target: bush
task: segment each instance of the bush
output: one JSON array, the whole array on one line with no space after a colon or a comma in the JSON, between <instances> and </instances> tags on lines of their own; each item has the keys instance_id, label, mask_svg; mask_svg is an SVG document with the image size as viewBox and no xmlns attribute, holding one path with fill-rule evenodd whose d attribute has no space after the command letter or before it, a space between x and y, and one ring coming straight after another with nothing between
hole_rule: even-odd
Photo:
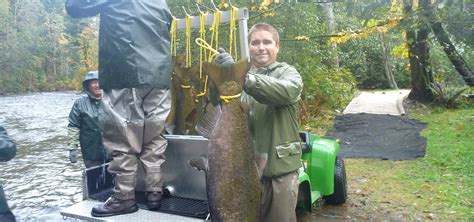
<instances>
[{"instance_id":1,"label":"bush","mask_svg":"<svg viewBox=\"0 0 474 222\"><path fill-rule=\"evenodd\" d=\"M439 103L447 108L455 108L458 106L458 102L460 95L464 92L468 90L468 87L464 86L448 86L448 85L444 83L434 82L435 83L431 83L429 87L433 94L435 98L435 101L439 102Z\"/></svg>"},{"instance_id":2,"label":"bush","mask_svg":"<svg viewBox=\"0 0 474 222\"><path fill-rule=\"evenodd\" d=\"M302 96L302 100L300 114L300 120L302 124L308 127L317 127L325 124L322 120L328 118L344 108L351 100L356 89L356 81L351 72L347 69L328 69L327 67L319 68L314 68L314 66L312 71L302 67L300 67L304 83L304 88Z\"/></svg>"}]
</instances>

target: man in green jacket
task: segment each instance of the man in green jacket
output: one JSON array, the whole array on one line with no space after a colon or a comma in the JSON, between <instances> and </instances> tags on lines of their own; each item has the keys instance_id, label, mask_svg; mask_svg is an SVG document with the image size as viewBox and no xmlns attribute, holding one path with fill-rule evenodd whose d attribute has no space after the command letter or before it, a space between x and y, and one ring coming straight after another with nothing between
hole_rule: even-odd
<instances>
[{"instance_id":1,"label":"man in green jacket","mask_svg":"<svg viewBox=\"0 0 474 222\"><path fill-rule=\"evenodd\" d=\"M106 162L107 156L102 140L103 122L103 112L101 107L102 91L99 86L98 80L99 78L98 71L90 71L85 76L83 83L83 88L86 94L75 101L69 115L68 136L69 160L73 163L77 162L77 151L80 146L86 168L98 166Z\"/></svg>"},{"instance_id":2,"label":"man in green jacket","mask_svg":"<svg viewBox=\"0 0 474 222\"><path fill-rule=\"evenodd\" d=\"M257 23L249 30L249 44L251 68L247 75L241 100L249 106L249 126L252 137L254 149L262 156L266 156L267 161L264 165L262 179L262 200L260 221L296 221L296 215L295 211L298 194L298 170L301 165L301 152L298 121L298 104L303 86L302 78L295 68L285 63L281 63L276 61L279 50L279 34L273 26L265 23ZM216 57L215 62L224 65L233 63L231 56L221 50L221 54Z\"/></svg>"},{"instance_id":3,"label":"man in green jacket","mask_svg":"<svg viewBox=\"0 0 474 222\"><path fill-rule=\"evenodd\" d=\"M167 140L161 135L171 106L169 89L171 72L170 29L172 16L165 0L66 0L66 10L71 17L79 18L100 15L99 46L99 61L100 85L103 91L104 125L103 143L112 159L108 168L109 172L115 175L114 182L113 194L105 203L93 207L91 214L97 217L102 217L131 213L138 210L135 197L135 188L138 165L140 161L145 171L145 187L147 204L149 209L156 209L161 206L162 190L162 181L161 166L165 160L164 152L167 146Z\"/></svg>"},{"instance_id":4,"label":"man in green jacket","mask_svg":"<svg viewBox=\"0 0 474 222\"><path fill-rule=\"evenodd\" d=\"M7 134L6 130L1 126L0 127L0 162L4 162L8 161L13 158L16 154L16 145L13 141ZM10 210L7 203L3 189L2 185L0 183L0 221L3 222L14 222L16 221L15 217Z\"/></svg>"}]
</instances>

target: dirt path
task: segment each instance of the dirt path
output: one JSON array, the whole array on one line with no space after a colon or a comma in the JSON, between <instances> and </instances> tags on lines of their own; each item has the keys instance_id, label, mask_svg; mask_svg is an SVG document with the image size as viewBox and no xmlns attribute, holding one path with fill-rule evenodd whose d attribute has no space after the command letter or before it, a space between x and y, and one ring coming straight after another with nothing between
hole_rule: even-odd
<instances>
[{"instance_id":1,"label":"dirt path","mask_svg":"<svg viewBox=\"0 0 474 222\"><path fill-rule=\"evenodd\" d=\"M385 114L401 116L399 115L405 115L405 111L403 107L403 100L408 94L411 90L392 90L388 91L362 92L355 98L351 101L342 114L368 113L371 114Z\"/></svg>"}]
</instances>

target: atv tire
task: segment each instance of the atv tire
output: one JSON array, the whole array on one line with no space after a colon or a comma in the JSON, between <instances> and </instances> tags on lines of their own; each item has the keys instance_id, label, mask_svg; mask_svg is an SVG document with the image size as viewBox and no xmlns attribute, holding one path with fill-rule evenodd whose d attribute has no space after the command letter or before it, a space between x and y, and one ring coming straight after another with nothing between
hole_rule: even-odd
<instances>
[{"instance_id":1,"label":"atv tire","mask_svg":"<svg viewBox=\"0 0 474 222\"><path fill-rule=\"evenodd\" d=\"M332 205L340 205L346 203L347 197L347 184L345 168L344 161L342 157L338 156L336 156L334 174L334 190L333 194L326 196L323 197L325 201L325 203Z\"/></svg>"}]
</instances>

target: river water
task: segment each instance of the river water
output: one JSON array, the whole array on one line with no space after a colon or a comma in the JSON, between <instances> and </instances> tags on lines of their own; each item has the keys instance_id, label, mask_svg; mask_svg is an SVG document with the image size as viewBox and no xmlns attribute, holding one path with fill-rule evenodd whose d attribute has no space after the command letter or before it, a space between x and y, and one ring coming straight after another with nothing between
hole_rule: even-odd
<instances>
[{"instance_id":1,"label":"river water","mask_svg":"<svg viewBox=\"0 0 474 222\"><path fill-rule=\"evenodd\" d=\"M74 101L81 95L73 92L52 92L50 93L39 93L10 96L0 96L0 125L6 128L9 135L16 141L18 150L16 156L8 162L0 162L0 183L3 184L9 205L18 221L64 221L59 213L61 209L72 205L82 200L81 185L81 172L84 167L82 160L75 164L71 164L68 159L67 134L68 115Z\"/></svg>"}]
</instances>

